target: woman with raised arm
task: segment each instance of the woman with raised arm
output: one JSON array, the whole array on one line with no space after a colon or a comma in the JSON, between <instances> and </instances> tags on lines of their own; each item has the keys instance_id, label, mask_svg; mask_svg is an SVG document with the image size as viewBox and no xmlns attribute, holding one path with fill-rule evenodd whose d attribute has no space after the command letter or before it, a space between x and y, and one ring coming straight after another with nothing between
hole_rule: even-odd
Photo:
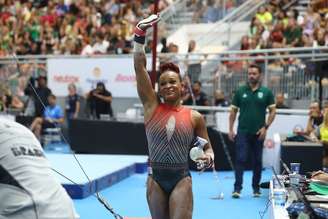
<instances>
[{"instance_id":1,"label":"woman with raised arm","mask_svg":"<svg viewBox=\"0 0 328 219\"><path fill-rule=\"evenodd\" d=\"M147 199L152 219L191 219L193 206L192 183L188 165L188 156L191 145L196 136L206 139L208 143L205 144L203 155L198 159L206 163L206 167L213 167L214 155L209 139L204 118L200 113L189 108L182 106L182 91L183 87L179 69L174 63L165 63L160 68L160 75L158 81L159 89L158 96L153 88L148 74L146 68L146 59L144 48L146 30L160 20L156 14L151 16L139 22L135 29L134 62L137 84L137 91L144 108L144 115L145 127L148 144L151 173L148 178L147 185Z\"/></svg>"}]
</instances>

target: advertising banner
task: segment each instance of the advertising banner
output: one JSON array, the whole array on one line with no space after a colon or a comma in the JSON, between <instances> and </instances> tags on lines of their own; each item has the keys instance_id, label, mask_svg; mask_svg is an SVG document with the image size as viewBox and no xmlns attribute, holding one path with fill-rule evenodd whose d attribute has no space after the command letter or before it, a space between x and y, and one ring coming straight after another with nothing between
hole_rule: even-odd
<instances>
[{"instance_id":1,"label":"advertising banner","mask_svg":"<svg viewBox=\"0 0 328 219\"><path fill-rule=\"evenodd\" d=\"M131 98L138 97L137 93L135 76L133 62L133 58L130 56L127 57L109 58L51 58L47 60L48 76L48 86L56 96L64 96L68 95L68 90L67 88L68 84L73 83L77 86L79 95L83 95L96 87L97 82L103 82L108 90L112 93L113 97L127 97ZM148 65L148 69L150 69L151 59L147 60Z\"/></svg>"}]
</instances>

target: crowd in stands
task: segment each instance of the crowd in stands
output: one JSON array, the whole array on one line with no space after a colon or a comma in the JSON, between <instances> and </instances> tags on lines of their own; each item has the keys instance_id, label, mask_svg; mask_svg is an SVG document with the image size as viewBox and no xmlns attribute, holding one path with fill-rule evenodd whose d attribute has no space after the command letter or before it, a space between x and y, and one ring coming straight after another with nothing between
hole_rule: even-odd
<instances>
[{"instance_id":1,"label":"crowd in stands","mask_svg":"<svg viewBox=\"0 0 328 219\"><path fill-rule=\"evenodd\" d=\"M192 11L194 11L193 18L193 22L196 23L213 23L221 19L226 15L231 12L238 6L242 4L246 0L205 0L207 1L199 0L192 0L188 1L187 6L191 8Z\"/></svg>"},{"instance_id":2,"label":"crowd in stands","mask_svg":"<svg viewBox=\"0 0 328 219\"><path fill-rule=\"evenodd\" d=\"M290 8L286 10L284 8L286 1L273 0L268 4L261 7L252 19L250 26L248 35L244 36L241 41L241 50L275 48L302 47L328 46L328 22L327 7L320 8L319 5L326 1L316 0L311 1L305 13L301 14L297 10Z\"/></svg>"},{"instance_id":3,"label":"crowd in stands","mask_svg":"<svg viewBox=\"0 0 328 219\"><path fill-rule=\"evenodd\" d=\"M133 1L121 0L78 0L74 1L64 0L58 0L54 1L42 0L33 1L29 0L22 0L18 1L10 0L0 1L0 57L5 56L14 50L18 55L35 54L80 54L84 55L103 54L116 54L129 53L132 47L131 43L132 41L133 29L137 21L141 18L154 12L154 2L150 0L137 0ZM164 9L173 2L170 0L160 0L159 5L159 11Z\"/></svg>"}]
</instances>

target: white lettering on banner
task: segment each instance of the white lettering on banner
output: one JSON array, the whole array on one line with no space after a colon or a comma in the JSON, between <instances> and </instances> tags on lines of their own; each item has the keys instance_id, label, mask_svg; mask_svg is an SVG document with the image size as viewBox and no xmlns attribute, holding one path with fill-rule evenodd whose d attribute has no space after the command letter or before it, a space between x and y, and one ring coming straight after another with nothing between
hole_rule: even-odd
<instances>
[{"instance_id":1,"label":"white lettering on banner","mask_svg":"<svg viewBox=\"0 0 328 219\"><path fill-rule=\"evenodd\" d=\"M95 87L98 82L104 83L107 89L112 93L113 97L128 97L133 98L137 97L136 81L133 64L133 58L129 56L130 57L121 57L117 58L113 57L109 58L52 58L47 60L48 76L49 80L48 85L55 95L60 96L64 96L68 95L68 91L67 87L69 83L75 83L82 95L85 94ZM148 69L150 69L151 61L148 59Z\"/></svg>"}]
</instances>

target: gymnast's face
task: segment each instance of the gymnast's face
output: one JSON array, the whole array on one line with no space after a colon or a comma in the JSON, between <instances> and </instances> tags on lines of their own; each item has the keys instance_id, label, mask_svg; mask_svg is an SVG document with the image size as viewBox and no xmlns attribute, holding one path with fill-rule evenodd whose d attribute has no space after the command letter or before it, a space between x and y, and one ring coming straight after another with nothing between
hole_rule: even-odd
<instances>
[{"instance_id":1,"label":"gymnast's face","mask_svg":"<svg viewBox=\"0 0 328 219\"><path fill-rule=\"evenodd\" d=\"M161 97L163 97L165 102L175 102L181 98L182 88L182 84L179 76L176 72L170 71L164 71L166 72L162 73L159 79L159 93Z\"/></svg>"}]
</instances>

